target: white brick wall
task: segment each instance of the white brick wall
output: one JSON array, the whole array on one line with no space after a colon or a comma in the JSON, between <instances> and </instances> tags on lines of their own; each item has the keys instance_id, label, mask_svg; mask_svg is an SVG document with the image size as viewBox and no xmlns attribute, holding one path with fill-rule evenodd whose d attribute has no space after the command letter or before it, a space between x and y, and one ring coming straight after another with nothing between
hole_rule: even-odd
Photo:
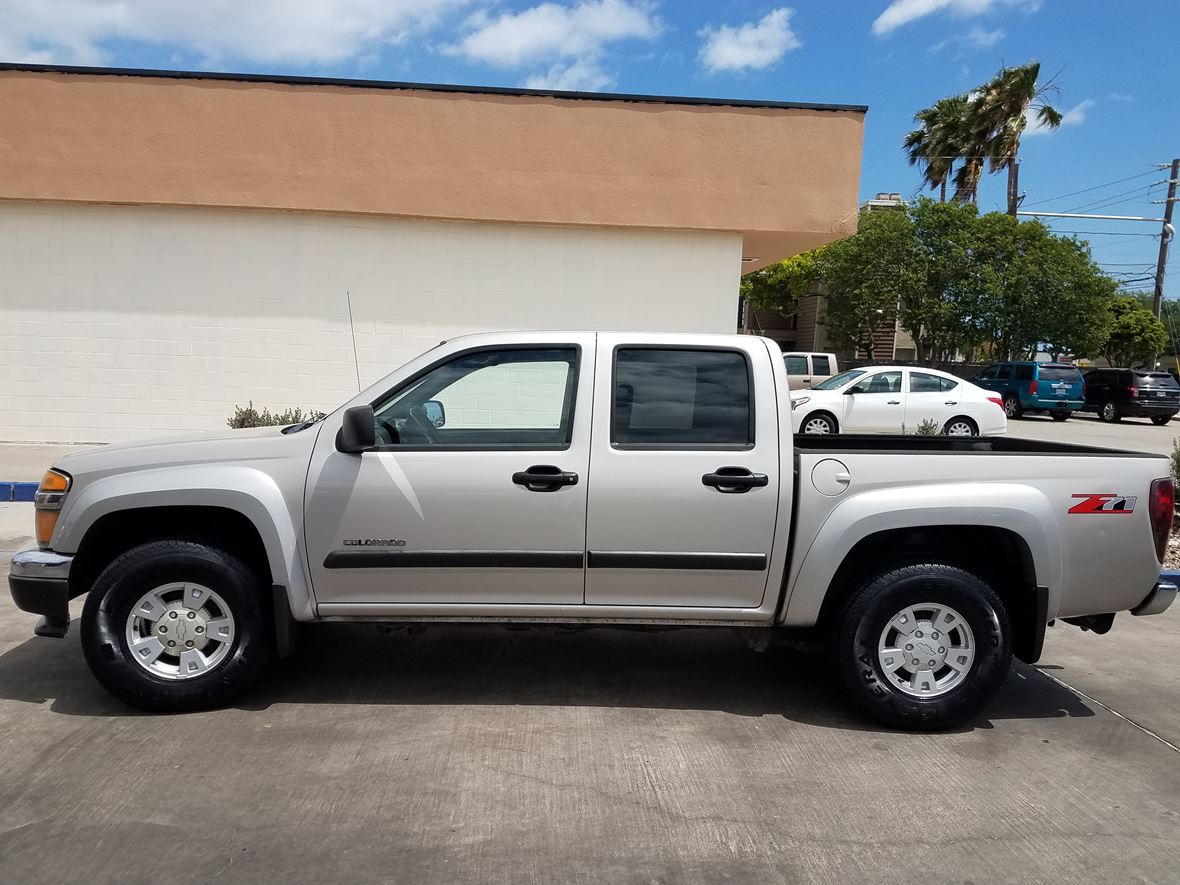
<instances>
[{"instance_id":1,"label":"white brick wall","mask_svg":"<svg viewBox=\"0 0 1180 885\"><path fill-rule=\"evenodd\" d=\"M252 211L0 202L0 440L113 441L166 432L221 428L235 404L332 409L357 390L345 292L351 293L361 380L366 385L444 338L489 329L634 329L723 332L733 330L741 242L740 235L487 224Z\"/></svg>"}]
</instances>

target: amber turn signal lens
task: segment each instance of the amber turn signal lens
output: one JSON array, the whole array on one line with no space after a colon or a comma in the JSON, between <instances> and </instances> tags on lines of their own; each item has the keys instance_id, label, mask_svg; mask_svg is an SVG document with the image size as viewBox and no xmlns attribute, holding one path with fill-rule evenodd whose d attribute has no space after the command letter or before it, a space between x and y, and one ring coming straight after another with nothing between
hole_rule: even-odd
<instances>
[{"instance_id":1,"label":"amber turn signal lens","mask_svg":"<svg viewBox=\"0 0 1180 885\"><path fill-rule=\"evenodd\" d=\"M68 476L53 470L49 470L44 474L39 487L39 491L48 492L64 492L68 490L70 484L70 480Z\"/></svg>"},{"instance_id":2,"label":"amber turn signal lens","mask_svg":"<svg viewBox=\"0 0 1180 885\"><path fill-rule=\"evenodd\" d=\"M59 510L39 510L35 511L35 534L38 545L42 547L48 547L60 514Z\"/></svg>"}]
</instances>

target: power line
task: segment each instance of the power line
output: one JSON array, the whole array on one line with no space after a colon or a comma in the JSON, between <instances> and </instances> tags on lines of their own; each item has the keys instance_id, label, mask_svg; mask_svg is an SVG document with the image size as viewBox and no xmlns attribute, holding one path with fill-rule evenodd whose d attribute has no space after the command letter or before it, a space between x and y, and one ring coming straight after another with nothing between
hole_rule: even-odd
<instances>
[{"instance_id":1,"label":"power line","mask_svg":"<svg viewBox=\"0 0 1180 885\"><path fill-rule=\"evenodd\" d=\"M1144 237L1157 238L1160 234L1113 231L1098 231L1076 230L1054 230L1055 233L1069 235L1117 236L1134 237Z\"/></svg>"},{"instance_id":2,"label":"power line","mask_svg":"<svg viewBox=\"0 0 1180 885\"><path fill-rule=\"evenodd\" d=\"M1146 199L1153 185L1142 185L1127 191L1118 194L1105 196L1096 200L1093 200L1074 209L1064 210L1070 212L1078 212L1100 207L1096 204L1104 204L1110 201L1115 201L1121 198L1134 196L1134 197Z\"/></svg>"},{"instance_id":3,"label":"power line","mask_svg":"<svg viewBox=\"0 0 1180 885\"><path fill-rule=\"evenodd\" d=\"M1102 184L1072 192L1040 200L1025 205L1029 206L1033 206L1081 194L1108 187L1148 175L1157 174L1157 169L1154 168L1151 170Z\"/></svg>"}]
</instances>

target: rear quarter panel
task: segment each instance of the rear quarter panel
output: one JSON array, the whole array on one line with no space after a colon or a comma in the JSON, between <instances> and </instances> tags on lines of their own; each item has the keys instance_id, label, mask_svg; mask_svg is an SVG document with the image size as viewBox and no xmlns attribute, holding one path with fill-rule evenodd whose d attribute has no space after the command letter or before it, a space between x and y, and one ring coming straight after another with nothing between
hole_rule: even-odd
<instances>
[{"instance_id":1,"label":"rear quarter panel","mask_svg":"<svg viewBox=\"0 0 1180 885\"><path fill-rule=\"evenodd\" d=\"M1141 602L1160 574L1147 510L1151 480L1169 475L1167 460L1161 456L1112 454L1099 456L955 452L937 453L803 452L798 452L798 508L781 620L792 627L813 625L839 565L857 542L879 531L930 525L979 525L1008 529L1023 537L1033 557L1037 583L1049 588L1049 618L1126 610ZM853 480L837 498L819 494L810 479L816 463L834 457L844 464ZM1068 512L1098 493L1136 498L1130 512Z\"/></svg>"}]
</instances>

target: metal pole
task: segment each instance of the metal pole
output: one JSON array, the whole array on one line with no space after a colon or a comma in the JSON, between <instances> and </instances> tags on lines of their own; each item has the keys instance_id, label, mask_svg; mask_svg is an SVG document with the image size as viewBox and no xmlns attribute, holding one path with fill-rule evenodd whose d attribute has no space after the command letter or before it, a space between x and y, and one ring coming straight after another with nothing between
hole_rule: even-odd
<instances>
[{"instance_id":1,"label":"metal pole","mask_svg":"<svg viewBox=\"0 0 1180 885\"><path fill-rule=\"evenodd\" d=\"M1171 224L1177 191L1177 180L1180 175L1180 158L1174 158L1171 164L1167 197L1165 202L1164 215L1154 288L1153 299L1153 310L1157 320L1161 315L1163 289L1169 242L1174 231Z\"/></svg>"},{"instance_id":2,"label":"metal pole","mask_svg":"<svg viewBox=\"0 0 1180 885\"><path fill-rule=\"evenodd\" d=\"M1019 159L1014 159L1009 162L1008 171L1008 190L1007 194L1008 208L1008 214L1015 218L1017 215L1019 200L1018 196L1019 188Z\"/></svg>"}]
</instances>

